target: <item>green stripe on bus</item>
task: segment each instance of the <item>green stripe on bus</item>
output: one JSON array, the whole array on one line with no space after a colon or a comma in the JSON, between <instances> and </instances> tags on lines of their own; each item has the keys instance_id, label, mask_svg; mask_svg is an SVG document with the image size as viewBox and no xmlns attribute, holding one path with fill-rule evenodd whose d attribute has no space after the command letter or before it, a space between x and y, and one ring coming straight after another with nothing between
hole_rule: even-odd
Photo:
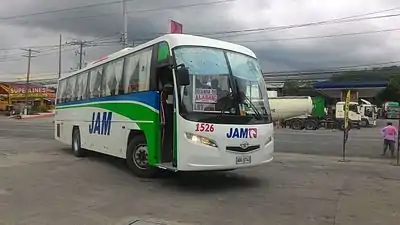
<instances>
[{"instance_id":1,"label":"green stripe on bus","mask_svg":"<svg viewBox=\"0 0 400 225\"><path fill-rule=\"evenodd\" d=\"M119 103L115 102L113 103L105 103L87 104L71 106L67 106L62 108L58 108L59 110L63 109L74 108L84 108L93 107L111 111L114 113L121 115L135 122L144 133L146 137L148 148L148 156L150 165L154 166L160 162L159 151L160 142L159 144L160 137L159 130L160 126L159 119L159 114L151 109L145 106L137 104L131 103ZM154 121L154 123L149 123L145 121Z\"/></svg>"}]
</instances>

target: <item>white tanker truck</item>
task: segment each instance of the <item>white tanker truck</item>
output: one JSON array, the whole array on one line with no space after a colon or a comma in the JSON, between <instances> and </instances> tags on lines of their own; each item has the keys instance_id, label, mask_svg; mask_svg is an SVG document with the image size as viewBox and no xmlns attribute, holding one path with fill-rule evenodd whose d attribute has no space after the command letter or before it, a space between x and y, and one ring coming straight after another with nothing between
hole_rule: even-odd
<instances>
[{"instance_id":1,"label":"white tanker truck","mask_svg":"<svg viewBox=\"0 0 400 225\"><path fill-rule=\"evenodd\" d=\"M312 100L310 96L285 96L283 97L269 97L269 104L270 104L272 120L275 122L276 121L289 119L295 117L299 117L308 115L312 113L313 105Z\"/></svg>"},{"instance_id":2,"label":"white tanker truck","mask_svg":"<svg viewBox=\"0 0 400 225\"><path fill-rule=\"evenodd\" d=\"M312 98L308 96L285 96L283 97L273 97L269 98L272 117L274 121L282 120L285 127L290 127L291 129L300 130L304 129L309 130L315 130L321 127L330 128L337 128L343 130L344 128L344 102L337 102L335 109L331 117L326 114L326 107L324 115L319 117L314 115L312 115L313 107L325 107L321 104L317 105L313 104ZM360 128L359 124L361 120L361 116L358 102L350 102L349 118L351 123L351 127Z\"/></svg>"}]
</instances>

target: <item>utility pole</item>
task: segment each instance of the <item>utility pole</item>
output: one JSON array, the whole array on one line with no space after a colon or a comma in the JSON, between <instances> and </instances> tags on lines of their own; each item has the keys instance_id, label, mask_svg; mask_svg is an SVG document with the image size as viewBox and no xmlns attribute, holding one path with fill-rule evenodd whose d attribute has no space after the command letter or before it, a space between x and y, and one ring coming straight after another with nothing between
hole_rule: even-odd
<instances>
[{"instance_id":1,"label":"utility pole","mask_svg":"<svg viewBox=\"0 0 400 225\"><path fill-rule=\"evenodd\" d=\"M83 42L80 42L80 46L79 55L80 59L79 60L79 69L82 69L83 59L83 44L84 46Z\"/></svg>"},{"instance_id":2,"label":"utility pole","mask_svg":"<svg viewBox=\"0 0 400 225\"><path fill-rule=\"evenodd\" d=\"M28 98L29 86L30 78L31 62L31 58L37 56L32 56L32 52L38 53L40 52L35 50L29 49L21 49L28 52L28 55L23 55L23 57L28 57L28 64L26 80L25 91L25 113L27 116L28 112L27 108L28 106Z\"/></svg>"},{"instance_id":3,"label":"utility pole","mask_svg":"<svg viewBox=\"0 0 400 225\"><path fill-rule=\"evenodd\" d=\"M84 54L85 56L85 52L83 50L84 47L89 46L89 42L85 41L84 41L80 40L82 41L77 41L67 42L66 44L72 45L76 45L79 46L79 50L75 52L77 56L78 54L79 56L79 61L78 68L81 69L82 69L82 68L84 64L83 59Z\"/></svg>"},{"instance_id":4,"label":"utility pole","mask_svg":"<svg viewBox=\"0 0 400 225\"><path fill-rule=\"evenodd\" d=\"M126 0L123 0L123 16L124 24L123 22L124 27L122 28L124 28L123 39L123 44L124 48L128 47L128 25L127 8L127 4Z\"/></svg>"},{"instance_id":5,"label":"utility pole","mask_svg":"<svg viewBox=\"0 0 400 225\"><path fill-rule=\"evenodd\" d=\"M60 33L59 44L59 69L58 78L61 78L62 68L62 56L61 52L62 46L62 36Z\"/></svg>"}]
</instances>

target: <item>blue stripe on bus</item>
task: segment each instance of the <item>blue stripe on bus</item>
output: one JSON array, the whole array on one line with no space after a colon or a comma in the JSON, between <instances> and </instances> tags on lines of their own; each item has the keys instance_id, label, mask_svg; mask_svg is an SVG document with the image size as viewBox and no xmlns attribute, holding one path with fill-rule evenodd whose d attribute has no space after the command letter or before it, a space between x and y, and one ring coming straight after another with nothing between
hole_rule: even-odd
<instances>
[{"instance_id":1,"label":"blue stripe on bus","mask_svg":"<svg viewBox=\"0 0 400 225\"><path fill-rule=\"evenodd\" d=\"M62 103L59 103L55 106L66 106L82 104L89 103L99 102L118 101L136 101L147 105L157 110L159 110L159 94L155 91L146 91L144 92L136 92L128 94L113 96L102 97L83 100L79 100Z\"/></svg>"}]
</instances>

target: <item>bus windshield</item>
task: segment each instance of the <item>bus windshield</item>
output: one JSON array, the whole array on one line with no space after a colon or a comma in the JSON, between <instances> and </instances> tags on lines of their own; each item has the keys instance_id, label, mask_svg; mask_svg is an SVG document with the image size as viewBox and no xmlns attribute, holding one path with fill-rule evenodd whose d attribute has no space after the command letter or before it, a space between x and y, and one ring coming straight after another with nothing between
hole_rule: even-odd
<instances>
[{"instance_id":1,"label":"bus windshield","mask_svg":"<svg viewBox=\"0 0 400 225\"><path fill-rule=\"evenodd\" d=\"M204 47L179 47L174 49L174 53L177 65L182 64L189 69L191 84L181 88L180 100L182 112L187 119L204 122L243 124L250 123L270 123L270 113L265 84L258 62L255 58L238 53L220 49Z\"/></svg>"}]
</instances>

